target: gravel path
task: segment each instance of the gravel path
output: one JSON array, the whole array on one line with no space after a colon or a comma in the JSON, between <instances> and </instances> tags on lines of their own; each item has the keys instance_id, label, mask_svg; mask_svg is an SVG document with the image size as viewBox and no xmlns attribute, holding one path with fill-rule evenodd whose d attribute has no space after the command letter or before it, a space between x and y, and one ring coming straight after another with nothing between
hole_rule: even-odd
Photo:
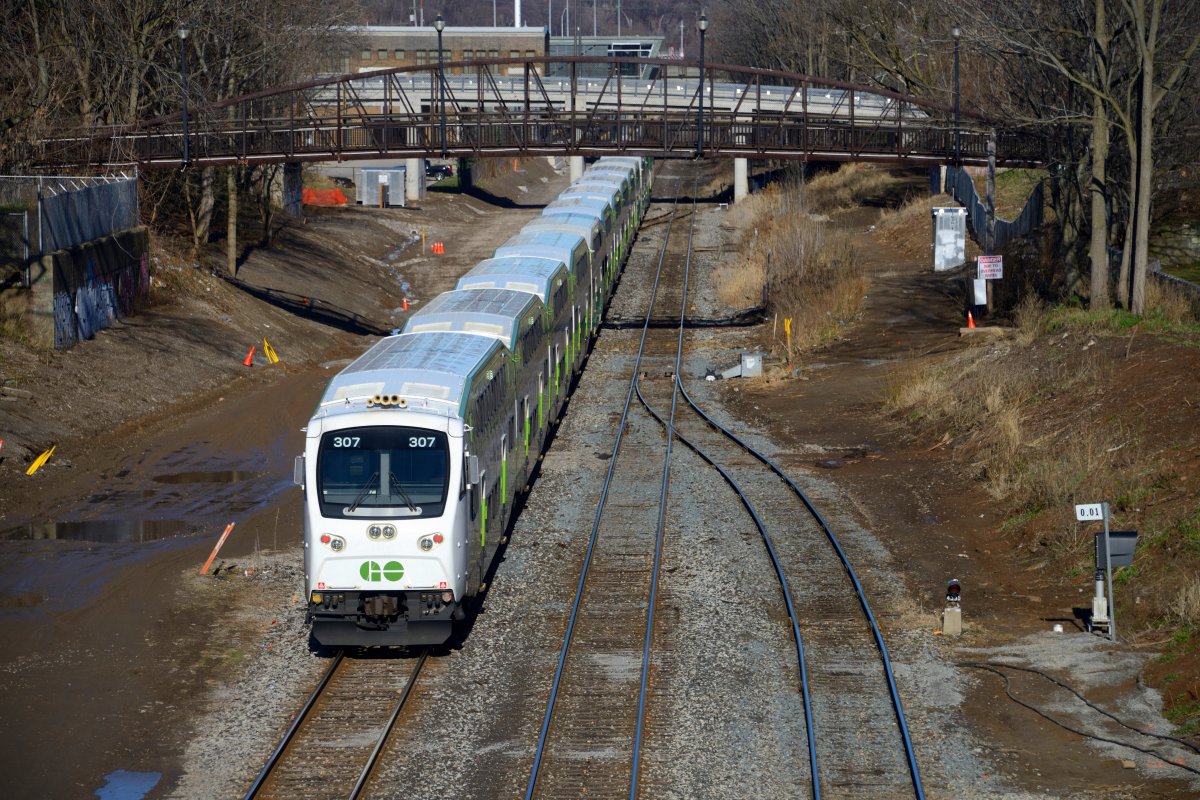
<instances>
[{"instance_id":1,"label":"gravel path","mask_svg":"<svg viewBox=\"0 0 1200 800\"><path fill-rule=\"evenodd\" d=\"M524 793L551 683L628 381L637 332L605 330L587 367L473 628L461 646L432 658L369 790L374 797L439 798L510 798ZM712 470L678 446L673 456L671 501L656 647L664 654L653 662L643 788L646 797L809 796L802 710L789 626L757 534L748 519L719 519L716 527L703 524L708 500L726 505L730 493ZM1063 796L1051 788L1030 792L1013 788L1028 777L964 725L960 707L975 681L999 679L953 666L964 655L930 634L937 625L898 577L901 567L858 520L854 502L818 476L791 468L790 473L824 513L857 568L887 639L928 797L1050 798ZM173 798L233 797L244 791L326 663L308 650L299 597L300 552L273 554L255 577L227 581L190 580L186 590L215 593L235 607L248 652L237 678L213 687L209 706L199 718ZM761 430L731 417L720 405L738 389L734 381L706 384L701 379L707 367L732 364L753 339L740 331L689 332L685 374L689 391L709 412L771 458L795 461ZM1043 636L1003 650L970 654L973 660L994 659L1025 663L1058 656L1064 669L1083 671L1097 640L1074 635L1075 652ZM627 320L644 314L643 278L657 256L662 226L644 231L613 306L613 316ZM692 297L700 316L718 313L708 272L726 238L717 207L702 207L696 246L716 249L700 258ZM789 577L794 586L805 581L804 553L793 548ZM1121 701L1155 708L1155 699L1144 692ZM899 783L873 796L905 797ZM825 796L856 796L832 790Z\"/></svg>"}]
</instances>

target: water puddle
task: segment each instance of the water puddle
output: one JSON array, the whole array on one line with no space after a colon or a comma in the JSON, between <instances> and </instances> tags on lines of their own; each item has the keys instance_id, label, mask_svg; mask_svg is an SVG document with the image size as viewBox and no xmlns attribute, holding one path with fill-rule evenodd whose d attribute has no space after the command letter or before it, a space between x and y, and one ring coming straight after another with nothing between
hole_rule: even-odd
<instances>
[{"instance_id":1,"label":"water puddle","mask_svg":"<svg viewBox=\"0 0 1200 800\"><path fill-rule=\"evenodd\" d=\"M0 540L16 541L25 540L48 540L81 541L110 544L144 542L170 538L190 532L192 526L180 521L168 520L111 520L98 520L40 523L16 527L0 532Z\"/></svg>"},{"instance_id":2,"label":"water puddle","mask_svg":"<svg viewBox=\"0 0 1200 800\"><path fill-rule=\"evenodd\" d=\"M236 470L223 470L225 471L202 472L184 472L154 476L153 481L157 483L177 485L203 483L228 484L261 477L264 473Z\"/></svg>"},{"instance_id":3,"label":"water puddle","mask_svg":"<svg viewBox=\"0 0 1200 800\"><path fill-rule=\"evenodd\" d=\"M107 783L94 791L95 796L103 800L141 800L157 785L161 778L161 772L134 772L123 770L118 770L105 776Z\"/></svg>"}]
</instances>

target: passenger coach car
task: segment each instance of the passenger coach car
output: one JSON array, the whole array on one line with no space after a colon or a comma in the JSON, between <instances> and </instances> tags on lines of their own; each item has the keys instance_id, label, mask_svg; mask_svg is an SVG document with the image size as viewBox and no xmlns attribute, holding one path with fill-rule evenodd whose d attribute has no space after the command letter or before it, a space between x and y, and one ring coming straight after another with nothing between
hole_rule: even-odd
<instances>
[{"instance_id":1,"label":"passenger coach car","mask_svg":"<svg viewBox=\"0 0 1200 800\"><path fill-rule=\"evenodd\" d=\"M650 196L650 164L644 158L602 158L538 218L462 277L453 291L442 294L410 318L402 332L379 341L332 379L306 428L305 451L297 460L296 479L304 488L306 602L313 641L324 646L418 645L445 642L484 582L510 518L515 494L528 478L593 336Z\"/></svg>"}]
</instances>

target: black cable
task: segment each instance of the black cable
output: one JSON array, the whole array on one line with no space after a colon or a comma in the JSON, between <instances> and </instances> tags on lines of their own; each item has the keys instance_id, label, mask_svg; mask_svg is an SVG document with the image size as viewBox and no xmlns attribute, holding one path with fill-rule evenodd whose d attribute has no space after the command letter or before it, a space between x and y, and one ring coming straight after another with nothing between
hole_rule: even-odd
<instances>
[{"instance_id":1,"label":"black cable","mask_svg":"<svg viewBox=\"0 0 1200 800\"><path fill-rule=\"evenodd\" d=\"M1172 741L1196 750L1191 744L1173 737L1142 731L1130 726L1082 697L1076 691L1045 674L1034 669L1013 666L1008 664L989 662L959 662L956 666L980 669L991 672L1001 677L1005 683L1005 692L1011 700L1033 712L1055 725L1079 736L1128 748L1158 758L1163 762L1180 768L1194 774L1200 775L1200 769L1180 763L1158 752L1125 742L1085 732L1060 721L1041 709L1016 697L1012 692L1010 677L998 668L1003 667L1036 673L1069 690L1090 707L1140 735Z\"/></svg>"}]
</instances>

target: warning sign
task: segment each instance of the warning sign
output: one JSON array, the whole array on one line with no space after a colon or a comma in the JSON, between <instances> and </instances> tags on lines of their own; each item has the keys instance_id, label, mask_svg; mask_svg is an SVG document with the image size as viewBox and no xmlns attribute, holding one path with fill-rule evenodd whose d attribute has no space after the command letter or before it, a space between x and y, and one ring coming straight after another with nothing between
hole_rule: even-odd
<instances>
[{"instance_id":1,"label":"warning sign","mask_svg":"<svg viewBox=\"0 0 1200 800\"><path fill-rule=\"evenodd\" d=\"M983 279L997 280L1003 277L1002 255L981 255L977 257L977 277Z\"/></svg>"}]
</instances>

